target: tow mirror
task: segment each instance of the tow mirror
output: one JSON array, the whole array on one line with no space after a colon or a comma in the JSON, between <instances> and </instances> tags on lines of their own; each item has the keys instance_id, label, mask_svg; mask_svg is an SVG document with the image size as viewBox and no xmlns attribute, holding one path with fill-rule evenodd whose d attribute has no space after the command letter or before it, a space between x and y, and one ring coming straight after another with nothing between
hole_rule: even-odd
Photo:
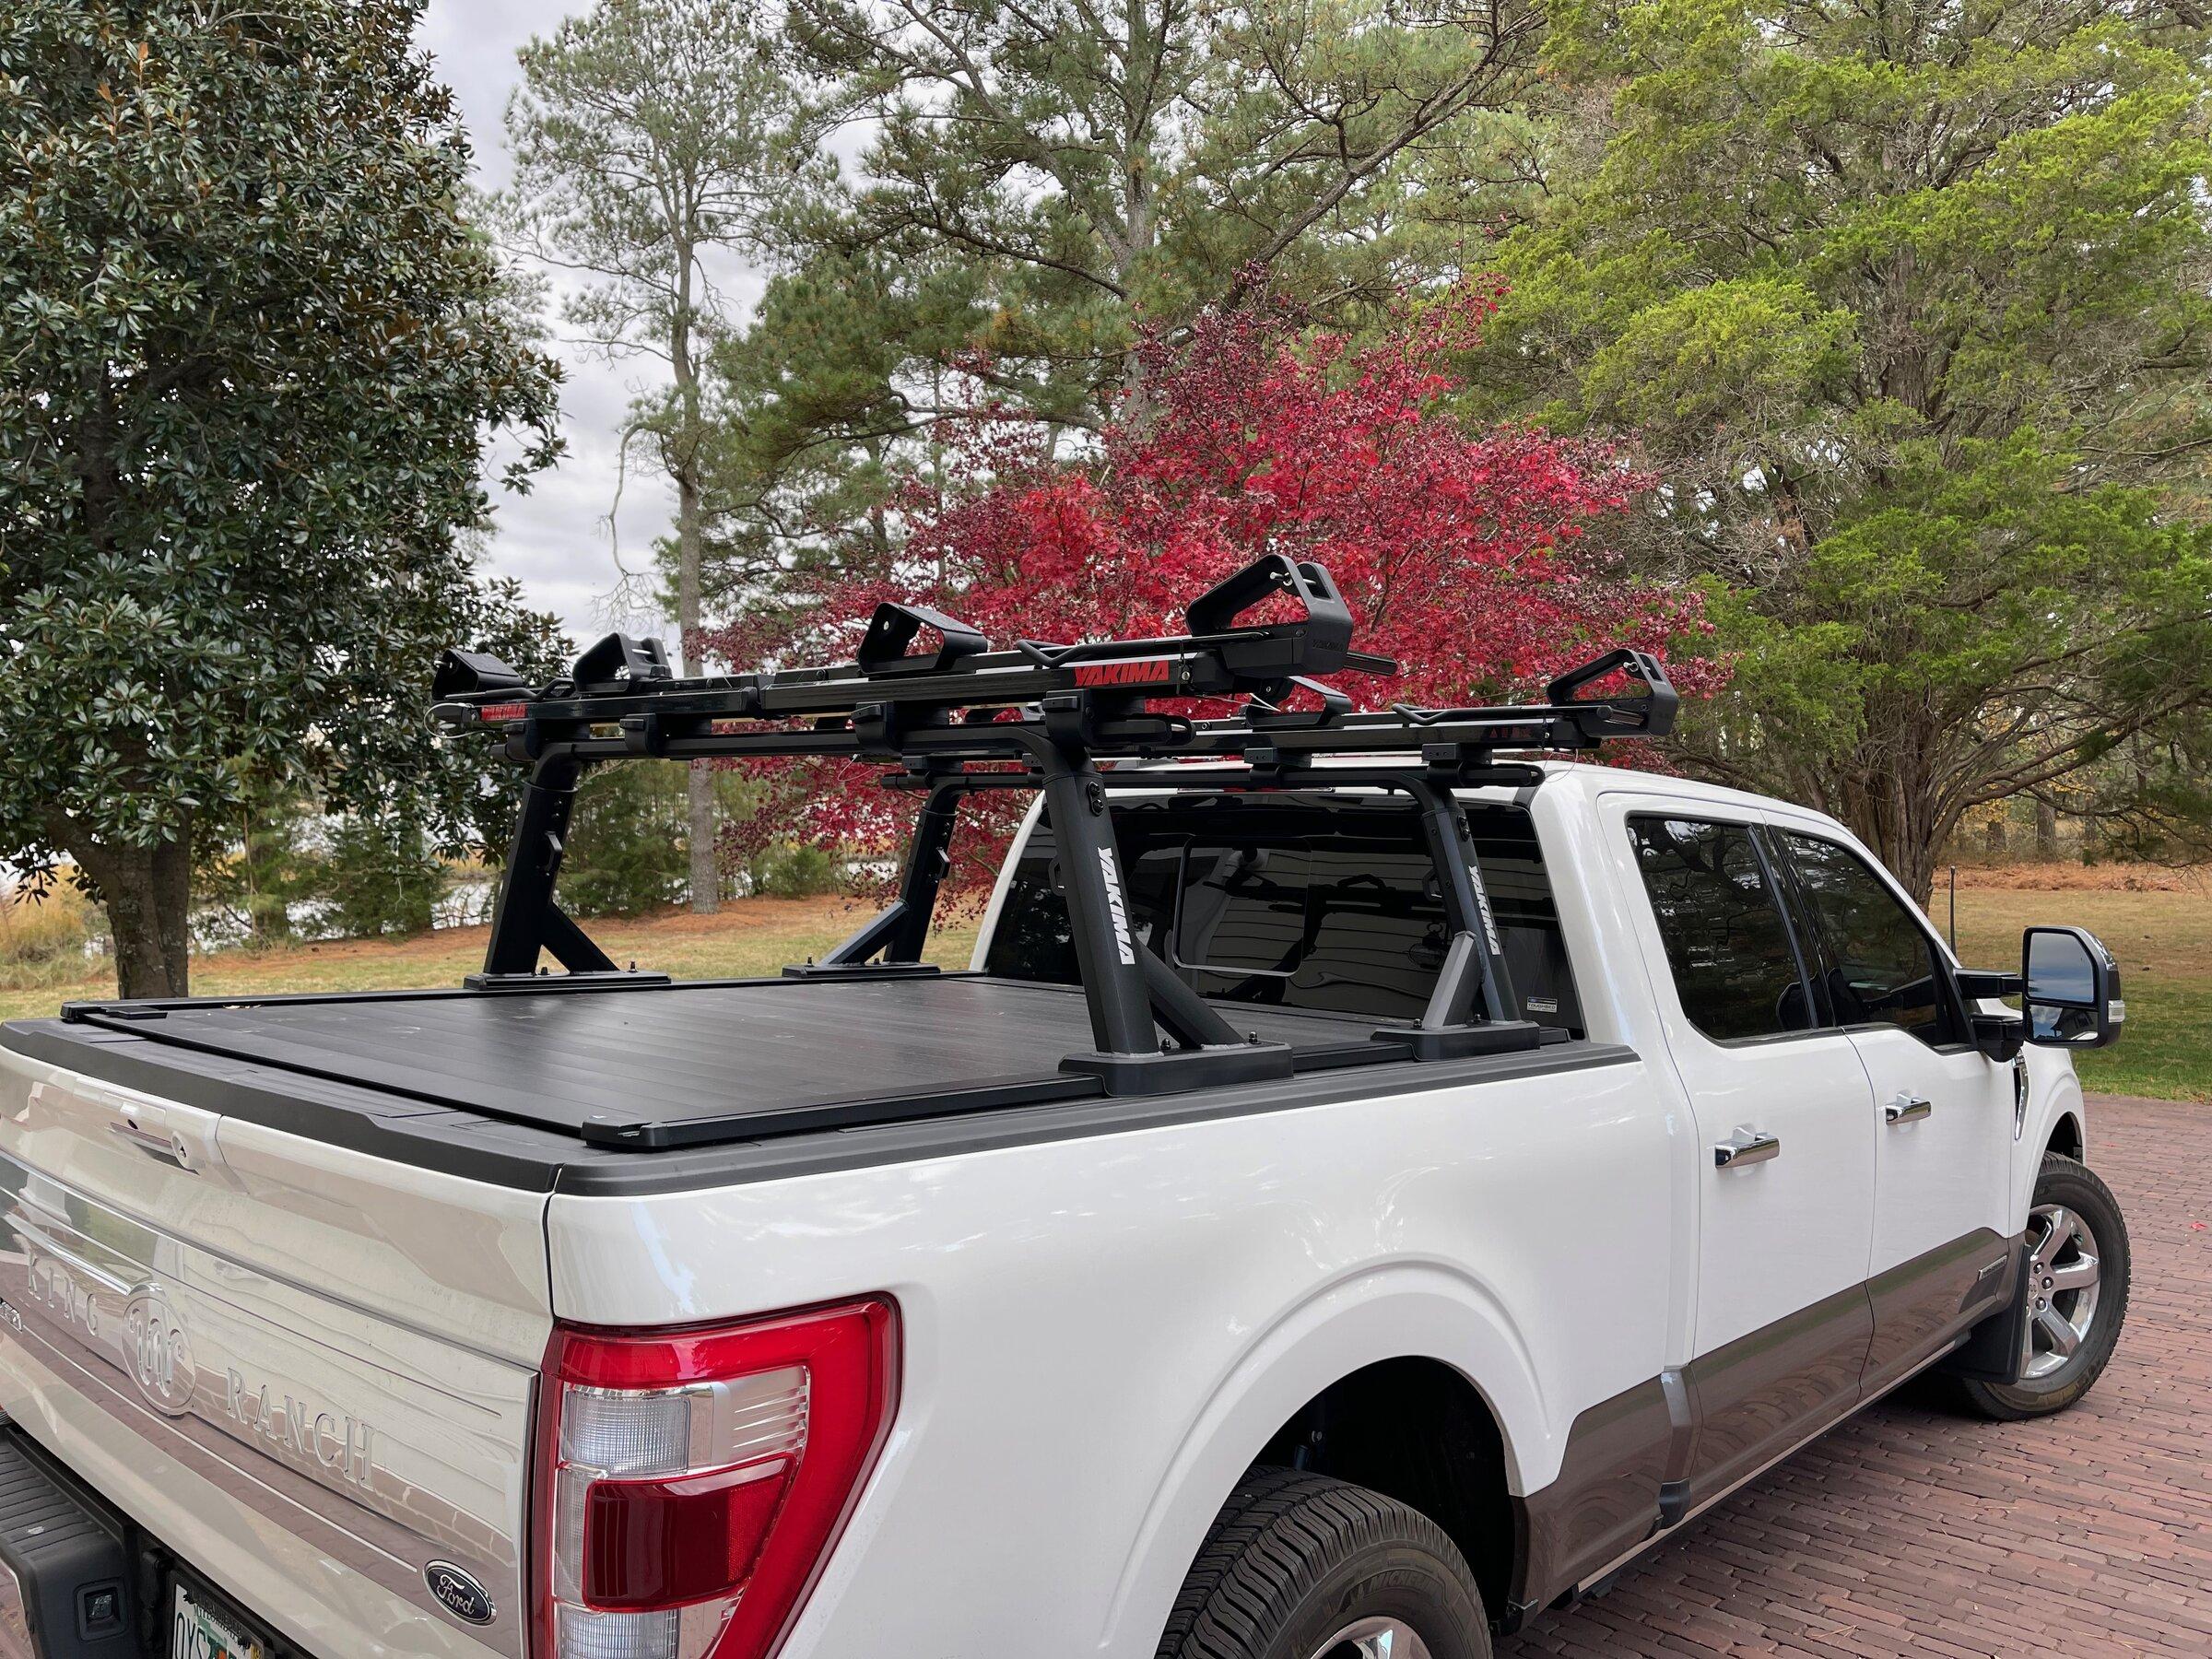
<instances>
[{"instance_id":1,"label":"tow mirror","mask_svg":"<svg viewBox=\"0 0 2212 1659\"><path fill-rule=\"evenodd\" d=\"M2024 931L2022 978L2027 1041L2034 1045L2071 1049L2095 1049L2117 1041L2125 1015L2117 964L2104 947L2086 929L2058 926L2030 926Z\"/></svg>"}]
</instances>

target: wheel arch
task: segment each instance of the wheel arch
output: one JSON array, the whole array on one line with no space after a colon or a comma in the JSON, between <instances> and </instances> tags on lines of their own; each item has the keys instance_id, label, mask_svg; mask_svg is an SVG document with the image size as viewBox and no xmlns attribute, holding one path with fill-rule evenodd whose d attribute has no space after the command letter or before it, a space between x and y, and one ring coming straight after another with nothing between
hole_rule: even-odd
<instances>
[{"instance_id":1,"label":"wheel arch","mask_svg":"<svg viewBox=\"0 0 2212 1659\"><path fill-rule=\"evenodd\" d=\"M1501 1617L1518 1590L1520 1538L1505 1471L1503 1430L1481 1393L1464 1373L1438 1359L1403 1355L1370 1364L1327 1386L1282 1423L1254 1461L1297 1467L1379 1492L1423 1513L1443 1529L1466 1559L1492 1618Z\"/></svg>"},{"instance_id":2,"label":"wheel arch","mask_svg":"<svg viewBox=\"0 0 2212 1659\"><path fill-rule=\"evenodd\" d=\"M2088 1114L2080 1084L2067 1055L2031 1048L2023 1058L2027 1070L2028 1106L2018 1138L2012 1173L2013 1202L2012 1221L2015 1230L2023 1226L2032 1203L2032 1193L2046 1151L2057 1151L2086 1163Z\"/></svg>"},{"instance_id":3,"label":"wheel arch","mask_svg":"<svg viewBox=\"0 0 2212 1659\"><path fill-rule=\"evenodd\" d=\"M1217 1512L1250 1466L1310 1445L1304 1467L1381 1490L1430 1514L1466 1550L1470 1544L1491 1559L1468 1558L1493 1618L1501 1614L1516 1565L1512 1499L1553 1477L1559 1456L1530 1353L1511 1319L1483 1287L1440 1265L1405 1265L1325 1288L1258 1336L1202 1403L1163 1470L1112 1601L1105 1646L1113 1653L1148 1653ZM1344 1413L1382 1398L1411 1399L1439 1415L1426 1447L1456 1445L1489 1482L1480 1496L1426 1489L1401 1432L1344 1431ZM1309 1437L1335 1418L1336 1444L1315 1452ZM1437 1515L1431 1506L1456 1496L1465 1500L1456 1516Z\"/></svg>"}]
</instances>

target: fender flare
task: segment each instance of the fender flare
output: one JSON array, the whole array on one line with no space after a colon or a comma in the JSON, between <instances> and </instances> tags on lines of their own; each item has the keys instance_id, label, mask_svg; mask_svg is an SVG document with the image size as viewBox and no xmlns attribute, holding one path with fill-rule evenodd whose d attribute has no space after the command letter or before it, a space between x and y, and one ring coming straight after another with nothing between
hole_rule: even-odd
<instances>
[{"instance_id":1,"label":"fender flare","mask_svg":"<svg viewBox=\"0 0 2212 1659\"><path fill-rule=\"evenodd\" d=\"M1437 1263L1400 1262L1358 1270L1324 1288L1261 1330L1197 1405L1180 1441L1164 1463L1110 1604L1100 1651L1148 1655L1218 1508L1269 1439L1307 1403L1343 1378L1370 1365L1399 1357L1434 1359L1464 1376L1489 1410L1500 1432L1509 1491L1522 1495L1556 1477L1564 1434L1551 1425L1528 1346L1497 1298L1481 1283Z\"/></svg>"}]
</instances>

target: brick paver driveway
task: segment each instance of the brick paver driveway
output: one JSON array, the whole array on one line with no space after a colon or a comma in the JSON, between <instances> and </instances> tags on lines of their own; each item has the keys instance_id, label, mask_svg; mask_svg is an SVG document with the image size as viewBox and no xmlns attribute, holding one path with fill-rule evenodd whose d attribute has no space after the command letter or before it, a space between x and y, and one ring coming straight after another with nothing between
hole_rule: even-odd
<instances>
[{"instance_id":1,"label":"brick paver driveway","mask_svg":"<svg viewBox=\"0 0 2212 1659\"><path fill-rule=\"evenodd\" d=\"M2092 1103L2091 1161L2117 1194L2129 1218L2135 1268L2128 1325L2098 1388L2075 1410L2034 1424L1996 1426L1947 1413L1917 1385L1853 1418L1711 1512L1677 1540L1630 1569L1611 1593L1570 1612L1543 1618L1500 1648L1500 1659L1541 1655L1881 1654L2013 1656L2135 1654L2212 1656L2212 1107L2103 1098Z\"/></svg>"}]
</instances>

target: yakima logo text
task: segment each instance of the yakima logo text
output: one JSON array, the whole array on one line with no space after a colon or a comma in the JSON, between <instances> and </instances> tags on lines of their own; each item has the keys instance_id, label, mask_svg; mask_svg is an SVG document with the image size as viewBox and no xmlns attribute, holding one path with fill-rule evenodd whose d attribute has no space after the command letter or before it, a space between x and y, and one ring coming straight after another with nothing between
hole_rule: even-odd
<instances>
[{"instance_id":1,"label":"yakima logo text","mask_svg":"<svg viewBox=\"0 0 2212 1659\"><path fill-rule=\"evenodd\" d=\"M1170 683L1169 664L1166 659L1136 659L1125 661L1076 665L1075 672L1077 685L1086 687L1110 687L1164 686Z\"/></svg>"},{"instance_id":2,"label":"yakima logo text","mask_svg":"<svg viewBox=\"0 0 2212 1659\"><path fill-rule=\"evenodd\" d=\"M1100 848L1099 855L1120 963L1135 966L1136 959L1128 924L1123 891L1113 853L1111 848Z\"/></svg>"}]
</instances>

